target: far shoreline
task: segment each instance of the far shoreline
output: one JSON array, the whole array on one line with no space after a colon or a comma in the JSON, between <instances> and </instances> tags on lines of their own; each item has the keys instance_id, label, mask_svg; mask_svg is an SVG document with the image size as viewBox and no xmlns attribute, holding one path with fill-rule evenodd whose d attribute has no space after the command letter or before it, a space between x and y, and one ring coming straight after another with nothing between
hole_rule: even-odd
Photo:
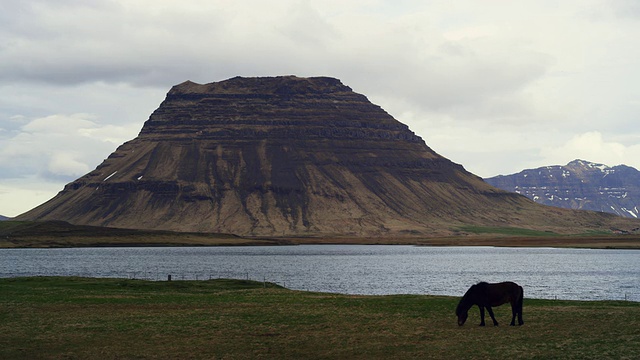
<instances>
[{"instance_id":1,"label":"far shoreline","mask_svg":"<svg viewBox=\"0 0 640 360\"><path fill-rule=\"evenodd\" d=\"M378 238L337 237L333 238L294 238L288 239L296 245L315 244L374 245L403 245L448 247L461 246L500 247L557 248L580 248L603 249L634 250L640 250L640 236L636 235L583 236L524 237L498 236L471 236L431 237L424 237L406 238L400 237Z\"/></svg>"},{"instance_id":2,"label":"far shoreline","mask_svg":"<svg viewBox=\"0 0 640 360\"><path fill-rule=\"evenodd\" d=\"M640 250L640 235L580 236L526 237L494 236L413 237L275 237L263 238L239 237L189 233L187 234L140 234L120 236L106 236L102 235L90 236L59 235L53 236L42 235L32 236L4 237L0 238L0 249L21 248L76 248L99 247L192 247L245 246L286 246L309 245L401 245L432 247L487 247L568 248L634 250Z\"/></svg>"}]
</instances>

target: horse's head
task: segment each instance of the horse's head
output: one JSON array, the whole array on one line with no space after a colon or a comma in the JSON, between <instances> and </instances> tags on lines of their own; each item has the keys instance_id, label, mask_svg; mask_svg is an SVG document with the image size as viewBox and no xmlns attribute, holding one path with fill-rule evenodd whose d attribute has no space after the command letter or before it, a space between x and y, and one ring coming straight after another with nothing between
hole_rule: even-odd
<instances>
[{"instance_id":1,"label":"horse's head","mask_svg":"<svg viewBox=\"0 0 640 360\"><path fill-rule=\"evenodd\" d=\"M472 296L475 285L469 289L461 299L456 309L456 314L458 318L458 325L461 326L465 323L468 317L468 311L473 304Z\"/></svg>"},{"instance_id":2,"label":"horse's head","mask_svg":"<svg viewBox=\"0 0 640 360\"><path fill-rule=\"evenodd\" d=\"M459 308L456 312L458 319L458 325L461 326L465 323L468 317L468 311L460 311L460 309Z\"/></svg>"}]
</instances>

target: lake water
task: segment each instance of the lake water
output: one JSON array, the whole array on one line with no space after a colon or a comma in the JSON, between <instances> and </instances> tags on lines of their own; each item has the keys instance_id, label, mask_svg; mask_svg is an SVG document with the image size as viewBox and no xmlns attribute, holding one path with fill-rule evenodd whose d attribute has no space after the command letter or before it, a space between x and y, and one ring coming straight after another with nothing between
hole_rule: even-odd
<instances>
[{"instance_id":1,"label":"lake water","mask_svg":"<svg viewBox=\"0 0 640 360\"><path fill-rule=\"evenodd\" d=\"M249 247L81 248L57 249L0 249L0 277L37 276L72 276L109 277L166 280L169 274L174 279L245 278L274 282L292 289L351 294L425 294L461 296L471 285L480 281L515 281L524 287L526 297L536 298L585 300L624 299L640 302L640 250L556 249L548 248L437 247L361 245L304 245L298 246Z\"/></svg>"}]
</instances>

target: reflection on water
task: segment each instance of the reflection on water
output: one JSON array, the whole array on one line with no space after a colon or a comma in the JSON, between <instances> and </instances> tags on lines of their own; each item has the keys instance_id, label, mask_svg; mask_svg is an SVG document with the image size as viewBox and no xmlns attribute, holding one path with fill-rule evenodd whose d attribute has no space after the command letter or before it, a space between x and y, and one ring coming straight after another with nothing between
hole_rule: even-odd
<instances>
[{"instance_id":1,"label":"reflection on water","mask_svg":"<svg viewBox=\"0 0 640 360\"><path fill-rule=\"evenodd\" d=\"M609 299L626 299L640 302L640 252L632 250L555 249L545 248L435 247L365 245L306 245L275 247L180 247L158 248L85 248L63 249L0 249L0 277L33 276L76 276L141 278L164 281L170 273L173 279L246 278L275 282L292 289L353 294L425 294L461 296L469 286L479 281L515 281L525 288L525 297L592 300Z\"/></svg>"}]
</instances>

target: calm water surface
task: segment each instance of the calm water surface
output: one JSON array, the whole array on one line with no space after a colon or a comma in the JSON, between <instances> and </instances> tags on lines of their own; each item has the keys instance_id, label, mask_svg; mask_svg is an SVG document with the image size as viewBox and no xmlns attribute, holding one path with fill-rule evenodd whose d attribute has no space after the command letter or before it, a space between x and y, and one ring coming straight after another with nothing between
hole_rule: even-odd
<instances>
[{"instance_id":1,"label":"calm water surface","mask_svg":"<svg viewBox=\"0 0 640 360\"><path fill-rule=\"evenodd\" d=\"M363 245L306 245L273 247L180 247L158 248L84 248L62 249L0 249L0 277L35 276L80 276L134 278L165 280L170 273L173 279L245 278L275 282L292 289L353 294L425 294L461 296L469 286L479 281L514 281L523 286L527 297L589 300L624 299L640 302L640 251L630 250L464 247L431 247Z\"/></svg>"}]
</instances>

